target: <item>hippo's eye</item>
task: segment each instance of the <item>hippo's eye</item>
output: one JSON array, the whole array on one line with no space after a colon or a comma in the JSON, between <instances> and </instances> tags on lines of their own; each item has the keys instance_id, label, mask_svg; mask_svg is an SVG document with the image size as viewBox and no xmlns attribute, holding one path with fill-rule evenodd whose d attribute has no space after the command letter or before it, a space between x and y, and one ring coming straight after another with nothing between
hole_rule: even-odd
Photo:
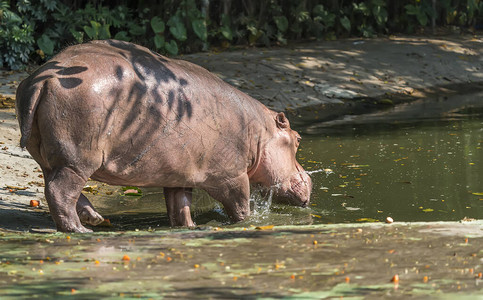
<instances>
[{"instance_id":1,"label":"hippo's eye","mask_svg":"<svg viewBox=\"0 0 483 300\"><path fill-rule=\"evenodd\" d=\"M297 142L297 144L299 144L301 140L301 137L300 136L296 136Z\"/></svg>"}]
</instances>

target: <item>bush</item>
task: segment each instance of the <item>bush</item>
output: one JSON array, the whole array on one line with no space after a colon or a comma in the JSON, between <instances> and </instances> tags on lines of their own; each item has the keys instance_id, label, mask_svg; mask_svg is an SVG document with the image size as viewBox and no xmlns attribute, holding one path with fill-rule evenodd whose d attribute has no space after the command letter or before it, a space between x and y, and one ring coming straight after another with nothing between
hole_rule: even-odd
<instances>
[{"instance_id":1,"label":"bush","mask_svg":"<svg viewBox=\"0 0 483 300\"><path fill-rule=\"evenodd\" d=\"M317 39L331 40L339 37L352 36L368 37L395 32L410 33L430 25L433 19L439 27L449 25L456 26L479 27L483 16L483 0L439 0L433 7L433 0L412 0L400 1L378 0L362 0L345 2L328 0L163 0L144 2L122 0L103 1L99 0L76 1L60 0L0 0L0 64L11 69L21 69L30 59L39 62L47 59L67 45L94 39L115 39L137 42L162 53L173 55L209 49L209 45L228 46L234 44L263 45L286 44L288 40Z\"/></svg>"}]
</instances>

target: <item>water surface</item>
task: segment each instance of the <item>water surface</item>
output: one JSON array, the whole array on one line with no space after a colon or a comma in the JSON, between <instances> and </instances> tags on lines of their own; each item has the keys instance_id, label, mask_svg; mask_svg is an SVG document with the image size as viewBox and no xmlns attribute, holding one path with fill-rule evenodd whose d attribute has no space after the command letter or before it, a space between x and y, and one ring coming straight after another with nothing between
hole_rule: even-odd
<instances>
[{"instance_id":1,"label":"water surface","mask_svg":"<svg viewBox=\"0 0 483 300\"><path fill-rule=\"evenodd\" d=\"M402 124L375 123L350 126L324 128L315 126L309 129L313 134L305 137L299 154L307 170L325 169L330 172L313 173L312 177L314 182L313 211L321 217L315 218L313 222L352 222L370 219L384 220L388 215L398 221L414 221L459 220L466 218L483 218L483 212L483 149L483 121L480 117L467 117L463 118L419 121Z\"/></svg>"}]
</instances>

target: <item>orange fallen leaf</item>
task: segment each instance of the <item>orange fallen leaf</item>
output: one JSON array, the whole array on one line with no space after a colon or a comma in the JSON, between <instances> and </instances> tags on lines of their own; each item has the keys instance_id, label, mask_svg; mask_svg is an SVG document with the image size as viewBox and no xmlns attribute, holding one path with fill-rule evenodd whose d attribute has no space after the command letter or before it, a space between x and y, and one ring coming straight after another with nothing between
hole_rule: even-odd
<instances>
[{"instance_id":1,"label":"orange fallen leaf","mask_svg":"<svg viewBox=\"0 0 483 300\"><path fill-rule=\"evenodd\" d=\"M274 225L268 225L266 226L259 226L255 228L258 230L270 230L274 228Z\"/></svg>"},{"instance_id":2,"label":"orange fallen leaf","mask_svg":"<svg viewBox=\"0 0 483 300\"><path fill-rule=\"evenodd\" d=\"M30 207L39 207L40 205L40 201L36 200L30 200Z\"/></svg>"},{"instance_id":3,"label":"orange fallen leaf","mask_svg":"<svg viewBox=\"0 0 483 300\"><path fill-rule=\"evenodd\" d=\"M111 227L113 226L110 221L109 219L105 218L104 221L103 221L96 226L105 227Z\"/></svg>"},{"instance_id":4,"label":"orange fallen leaf","mask_svg":"<svg viewBox=\"0 0 483 300\"><path fill-rule=\"evenodd\" d=\"M424 276L423 278L423 282L426 283L427 283L429 279L428 276Z\"/></svg>"},{"instance_id":5,"label":"orange fallen leaf","mask_svg":"<svg viewBox=\"0 0 483 300\"><path fill-rule=\"evenodd\" d=\"M130 257L127 255L125 255L122 257L122 261L130 261Z\"/></svg>"},{"instance_id":6,"label":"orange fallen leaf","mask_svg":"<svg viewBox=\"0 0 483 300\"><path fill-rule=\"evenodd\" d=\"M346 276L348 277L345 277L345 279L346 283L350 283L350 277Z\"/></svg>"},{"instance_id":7,"label":"orange fallen leaf","mask_svg":"<svg viewBox=\"0 0 483 300\"><path fill-rule=\"evenodd\" d=\"M399 277L397 273L396 275L395 275L392 277L391 282L398 283L399 281Z\"/></svg>"}]
</instances>

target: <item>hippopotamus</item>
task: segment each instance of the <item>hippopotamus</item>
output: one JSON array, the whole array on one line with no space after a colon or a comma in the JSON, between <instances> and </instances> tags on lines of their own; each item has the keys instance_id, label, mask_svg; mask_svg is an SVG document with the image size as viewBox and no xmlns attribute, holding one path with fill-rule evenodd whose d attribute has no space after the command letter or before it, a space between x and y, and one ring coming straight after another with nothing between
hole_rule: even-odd
<instances>
[{"instance_id":1,"label":"hippopotamus","mask_svg":"<svg viewBox=\"0 0 483 300\"><path fill-rule=\"evenodd\" d=\"M211 197L221 202L228 216L235 222L243 220L250 214L249 198L251 185L273 188L274 200L304 207L309 204L312 185L311 179L295 158L301 138L297 132L291 129L290 124L283 112L274 112L258 101L230 85L205 69L190 62L165 57L136 44L114 40L101 40L68 47L39 68L19 85L16 97L16 110L21 132L20 145L28 151L42 169L45 182L45 195L49 210L58 230L64 232L90 232L84 225L97 225L104 219L81 192L89 178L112 185L163 188L171 226L195 227L190 214L193 188L205 190Z\"/></svg>"}]
</instances>

